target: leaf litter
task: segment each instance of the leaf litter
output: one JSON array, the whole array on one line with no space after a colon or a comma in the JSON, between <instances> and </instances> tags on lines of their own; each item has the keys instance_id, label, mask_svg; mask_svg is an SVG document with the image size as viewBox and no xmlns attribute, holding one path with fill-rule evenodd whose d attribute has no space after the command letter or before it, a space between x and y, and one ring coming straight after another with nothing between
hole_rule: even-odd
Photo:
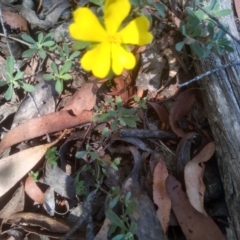
<instances>
[{"instance_id":1,"label":"leaf litter","mask_svg":"<svg viewBox=\"0 0 240 240\"><path fill-rule=\"evenodd\" d=\"M0 204L2 224L8 231L0 232L1 237L7 235L18 236L21 240L26 233L33 236L62 239L71 231L78 222L85 221L69 239L77 239L88 236L95 236L87 239L107 239L112 238L122 231L127 231L140 239L173 239L171 221L174 212L178 222L178 228L182 230L179 236L188 239L226 239L211 218L210 211L205 204L205 187L204 180L205 172L204 162L210 161L215 149L215 144L210 140L206 143L205 139L212 133L201 125L201 120L206 118L197 106L203 104L199 90L191 89L180 92L176 88L180 75L185 71L184 78L188 79L187 68L184 59L174 49L175 36L172 31L168 33L160 33L161 37L154 46L141 47L134 50L137 66L133 71L125 71L122 76L117 76L102 84L91 76L87 75L74 65L71 75L78 79L89 79L77 91L74 86L67 83L62 95L57 94L51 82L42 80L38 82L32 75L29 81L33 81L37 90L30 96L20 91L15 92L21 102L14 102L10 105L3 101L0 106L1 116L0 123L5 132L1 131L0 153L3 154L8 149L10 156L4 156L0 161L0 198L7 196L19 186L19 182L23 181L15 195L4 205ZM54 26L60 17L64 18L71 4L63 1L50 1L44 1L38 9L42 18L37 16L35 10L31 6L14 4L10 8L17 10L27 20L21 18L20 25L13 25L18 16L4 13L7 23L22 32L28 32L28 23L31 30L36 26L46 30L57 31ZM125 108L137 107L140 120L136 122L134 130L127 127L128 119L125 115L125 125L118 124L119 131L114 132L108 119L103 124L92 122L94 111L101 101L105 103L110 100L108 96L121 97ZM45 62L35 57L30 60L36 65L31 74L37 74L38 68L43 72L49 68L49 59ZM45 154L52 146L56 146L57 166L50 163ZM51 139L55 139L65 128L65 141L58 139L50 143L45 143ZM35 181L27 174L31 171L40 173L40 177ZM151 158L157 153L161 153L163 157L159 158L153 167ZM120 190L113 200L109 197L117 186ZM26 144L26 150L17 150L16 143ZM136 95L142 100L146 95L146 100L133 104L133 100ZM32 203L27 206L24 191L31 199ZM50 57L59 65L56 55L50 53ZM21 65L26 73L30 71L22 61ZM111 113L111 109L100 109L99 112ZM54 5L52 12L44 12L48 7ZM127 137L120 136L124 132L132 135ZM70 38L67 34L63 39L70 42ZM151 107L156 112L155 116L150 112ZM174 14L173 19L179 22L179 18ZM36 100L38 110L31 98ZM61 169L59 165L58 158L61 158ZM173 168L169 162L169 158L174 164ZM148 110L140 107L146 105ZM76 158L76 153L82 157ZM124 123L122 116L120 123ZM20 227L14 229L14 225ZM91 208L87 209L89 203Z\"/></svg>"}]
</instances>

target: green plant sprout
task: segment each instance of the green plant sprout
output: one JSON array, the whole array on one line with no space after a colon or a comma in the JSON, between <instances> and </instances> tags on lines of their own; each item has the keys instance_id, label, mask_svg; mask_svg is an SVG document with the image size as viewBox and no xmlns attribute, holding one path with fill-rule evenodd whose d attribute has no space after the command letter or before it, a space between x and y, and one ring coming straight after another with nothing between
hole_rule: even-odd
<instances>
[{"instance_id":1,"label":"green plant sprout","mask_svg":"<svg viewBox=\"0 0 240 240\"><path fill-rule=\"evenodd\" d=\"M39 174L38 170L37 172L30 171L28 175L30 176L28 177L31 177L34 182L36 182L38 178Z\"/></svg>"},{"instance_id":2,"label":"green plant sprout","mask_svg":"<svg viewBox=\"0 0 240 240\"><path fill-rule=\"evenodd\" d=\"M138 105L138 107L143 109L147 109L146 100L148 99L146 97L142 98L137 97L139 96L134 96L134 100Z\"/></svg>"},{"instance_id":3,"label":"green plant sprout","mask_svg":"<svg viewBox=\"0 0 240 240\"><path fill-rule=\"evenodd\" d=\"M70 51L67 43L65 43L64 42L63 47L57 46L57 49L60 56L60 60L65 63L65 62L69 61L73 64L74 63L74 59L80 55L80 52L78 51L74 51L74 52L70 54Z\"/></svg>"},{"instance_id":4,"label":"green plant sprout","mask_svg":"<svg viewBox=\"0 0 240 240\"><path fill-rule=\"evenodd\" d=\"M190 45L191 50L199 57L202 58L208 57L211 51L213 51L221 56L224 52L224 51L233 52L233 48L231 46L231 41L228 40L226 36L226 32L219 28L217 23L212 19L205 14L200 8L193 9L187 6L186 10L188 14L187 20L181 22L180 27L182 33L185 38L182 42L177 43L175 47L177 51L181 51L185 44ZM212 0L209 6L203 8L210 13L214 17L222 17L230 14L232 10L228 9L220 10L217 0Z\"/></svg>"},{"instance_id":5,"label":"green plant sprout","mask_svg":"<svg viewBox=\"0 0 240 240\"><path fill-rule=\"evenodd\" d=\"M134 232L136 231L137 227L137 226L134 222L130 222L129 214L134 214L134 212L136 208L136 203L130 200L131 194L131 192L128 192L125 197L121 200L120 193L120 187L116 187L112 189L112 194L110 195L110 199L108 208L105 212L106 217L112 222L112 224L108 233L109 236L116 235L110 239L117 240L134 240ZM122 213L120 218L113 210L114 208L119 202L122 205L123 209Z\"/></svg>"},{"instance_id":6,"label":"green plant sprout","mask_svg":"<svg viewBox=\"0 0 240 240\"><path fill-rule=\"evenodd\" d=\"M56 81L55 88L58 93L61 93L63 90L63 83L65 80L69 80L73 77L68 73L70 71L72 64L72 62L70 61L66 61L63 66L57 66L55 62L51 62L50 66L53 72L52 74L44 74L43 77L46 80L54 80Z\"/></svg>"},{"instance_id":7,"label":"green plant sprout","mask_svg":"<svg viewBox=\"0 0 240 240\"><path fill-rule=\"evenodd\" d=\"M26 34L24 34L21 36L23 40L29 43L30 43L29 49L24 52L23 52L22 56L23 58L27 58L31 57L35 54L39 54L39 56L43 59L45 59L47 55L46 51L47 51L49 47L53 47L55 45L54 38L54 33L49 33L44 37L43 33L41 31L38 36L38 41L36 41L30 36Z\"/></svg>"},{"instance_id":8,"label":"green plant sprout","mask_svg":"<svg viewBox=\"0 0 240 240\"><path fill-rule=\"evenodd\" d=\"M80 196L86 196L88 193L87 189L83 180L78 181L80 180L78 180L79 176L79 174L74 180L74 185L76 189L76 194Z\"/></svg>"},{"instance_id":9,"label":"green plant sprout","mask_svg":"<svg viewBox=\"0 0 240 240\"><path fill-rule=\"evenodd\" d=\"M56 152L57 148L55 147L51 147L53 148L49 148L45 154L45 158L47 159L47 163L50 164L50 165L52 168L57 165L58 156L57 156Z\"/></svg>"},{"instance_id":10,"label":"green plant sprout","mask_svg":"<svg viewBox=\"0 0 240 240\"><path fill-rule=\"evenodd\" d=\"M76 158L84 158L86 155L86 157L90 157L90 161L95 161L93 160L99 159L99 156L97 152L93 150L91 146L88 143L86 146L86 150L84 151L80 151L76 153Z\"/></svg>"},{"instance_id":11,"label":"green plant sprout","mask_svg":"<svg viewBox=\"0 0 240 240\"><path fill-rule=\"evenodd\" d=\"M12 56L8 56L6 62L6 81L0 80L0 87L3 86L8 85L8 88L4 96L7 101L11 99L13 95L14 91L14 88L20 87L24 89L25 91L32 92L35 90L35 87L27 83L23 82L22 77L23 79L24 73L23 71L16 72L14 68L14 59Z\"/></svg>"},{"instance_id":12,"label":"green plant sprout","mask_svg":"<svg viewBox=\"0 0 240 240\"><path fill-rule=\"evenodd\" d=\"M134 7L143 8L147 5L148 5L156 9L159 14L162 18L165 18L166 16L166 11L167 7L162 3L160 2L156 2L153 0L130 0L131 3Z\"/></svg>"},{"instance_id":13,"label":"green plant sprout","mask_svg":"<svg viewBox=\"0 0 240 240\"><path fill-rule=\"evenodd\" d=\"M133 114L136 114L136 109L134 108L127 109L122 106L122 99L118 96L115 100L111 98L102 104L103 104L100 108L97 106L94 107L97 113L93 116L93 121L96 122L105 122L109 121L111 123L111 127L112 131L116 131L118 128L118 124L129 127L134 128L136 127L136 122L139 121L139 118ZM103 110L100 109L104 108L103 109Z\"/></svg>"}]
</instances>

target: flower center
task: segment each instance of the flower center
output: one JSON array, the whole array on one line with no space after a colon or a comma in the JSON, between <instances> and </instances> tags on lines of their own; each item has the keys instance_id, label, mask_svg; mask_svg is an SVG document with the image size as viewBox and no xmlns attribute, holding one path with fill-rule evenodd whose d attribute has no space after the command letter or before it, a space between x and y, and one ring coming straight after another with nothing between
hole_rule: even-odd
<instances>
[{"instance_id":1,"label":"flower center","mask_svg":"<svg viewBox=\"0 0 240 240\"><path fill-rule=\"evenodd\" d=\"M116 34L112 35L109 35L108 38L109 43L114 44L121 44L122 42L122 40L120 36Z\"/></svg>"}]
</instances>

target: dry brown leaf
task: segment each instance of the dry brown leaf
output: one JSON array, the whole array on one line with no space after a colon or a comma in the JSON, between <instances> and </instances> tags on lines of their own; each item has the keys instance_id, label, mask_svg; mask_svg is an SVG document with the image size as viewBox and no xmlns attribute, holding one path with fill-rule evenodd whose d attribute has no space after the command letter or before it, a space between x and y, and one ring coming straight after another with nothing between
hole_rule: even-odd
<instances>
[{"instance_id":1,"label":"dry brown leaf","mask_svg":"<svg viewBox=\"0 0 240 240\"><path fill-rule=\"evenodd\" d=\"M42 145L27 149L12 155L5 158L1 159L0 164L0 197L2 196L11 188L24 176L40 161L46 152L48 148L49 148L55 144L60 140L60 138L55 141L54 142Z\"/></svg>"},{"instance_id":2,"label":"dry brown leaf","mask_svg":"<svg viewBox=\"0 0 240 240\"><path fill-rule=\"evenodd\" d=\"M35 181L29 176L26 180L25 183L25 191L30 198L35 201L41 204L45 203L44 202L44 194L41 190L37 185Z\"/></svg>"},{"instance_id":3,"label":"dry brown leaf","mask_svg":"<svg viewBox=\"0 0 240 240\"><path fill-rule=\"evenodd\" d=\"M204 216L204 215L196 210L190 203L186 194L181 190L181 184L172 176L170 174L166 181L166 189L170 198L172 202L172 208L176 216L184 234L185 234L187 240L211 240L215 239L220 240L227 240L222 233L213 220L209 217Z\"/></svg>"},{"instance_id":4,"label":"dry brown leaf","mask_svg":"<svg viewBox=\"0 0 240 240\"><path fill-rule=\"evenodd\" d=\"M170 118L169 116L170 125L173 131L180 137L184 137L186 133L179 127L178 122L180 120L186 115L189 113L193 105L196 101L196 97L199 92L198 90L194 89L189 89L184 92L177 97L176 101L173 105L170 112Z\"/></svg>"},{"instance_id":5,"label":"dry brown leaf","mask_svg":"<svg viewBox=\"0 0 240 240\"><path fill-rule=\"evenodd\" d=\"M178 145L177 150L176 157L177 155L177 177L179 181L180 181L182 185L184 190L185 190L184 171L186 165L191 159L191 149L192 143L196 140L199 135L198 134L194 132L189 132L191 133L187 133L181 140Z\"/></svg>"},{"instance_id":6,"label":"dry brown leaf","mask_svg":"<svg viewBox=\"0 0 240 240\"><path fill-rule=\"evenodd\" d=\"M165 182L168 176L168 172L164 161L162 160L157 163L157 164L154 170L153 177L153 197L154 203L158 206L157 215L158 218L160 222L164 232L166 234L170 218L171 205L171 201L166 191Z\"/></svg>"},{"instance_id":7,"label":"dry brown leaf","mask_svg":"<svg viewBox=\"0 0 240 240\"><path fill-rule=\"evenodd\" d=\"M234 0L235 7L237 14L238 18L240 18L240 1L238 0Z\"/></svg>"},{"instance_id":8,"label":"dry brown leaf","mask_svg":"<svg viewBox=\"0 0 240 240\"><path fill-rule=\"evenodd\" d=\"M42 116L37 118L34 118L14 128L8 132L2 140L0 144L0 154L4 152L7 148L17 143L31 139L45 134L59 131L79 125L87 122L91 122L93 113L89 111L84 111L79 115L75 116L68 111L61 111Z\"/></svg>"},{"instance_id":9,"label":"dry brown leaf","mask_svg":"<svg viewBox=\"0 0 240 240\"><path fill-rule=\"evenodd\" d=\"M57 232L64 233L68 232L70 228L68 224L64 221L59 219L49 217L42 214L36 213L18 213L9 217L6 221L8 223L14 224L18 224L22 223L38 226L51 232Z\"/></svg>"},{"instance_id":10,"label":"dry brown leaf","mask_svg":"<svg viewBox=\"0 0 240 240\"><path fill-rule=\"evenodd\" d=\"M126 74L128 74L126 78L127 79L124 79L120 76L118 76L114 78L114 82L115 86L111 88L111 92L108 93L108 95L116 96L120 96L122 99L125 104L129 99L134 93L134 89L131 85L131 77L129 73Z\"/></svg>"},{"instance_id":11,"label":"dry brown leaf","mask_svg":"<svg viewBox=\"0 0 240 240\"><path fill-rule=\"evenodd\" d=\"M108 233L110 228L112 224L112 222L107 218L106 217L101 228L94 239L95 240L108 240Z\"/></svg>"},{"instance_id":12,"label":"dry brown leaf","mask_svg":"<svg viewBox=\"0 0 240 240\"><path fill-rule=\"evenodd\" d=\"M2 12L4 23L6 23L11 26L11 28L20 30L22 32L28 32L28 24L25 18L24 18L17 13L11 12L6 10L2 10Z\"/></svg>"},{"instance_id":13,"label":"dry brown leaf","mask_svg":"<svg viewBox=\"0 0 240 240\"><path fill-rule=\"evenodd\" d=\"M157 103L153 102L148 102L148 103L156 112L159 118L164 125L162 129L164 130L168 130L169 128L169 114L166 109Z\"/></svg>"},{"instance_id":14,"label":"dry brown leaf","mask_svg":"<svg viewBox=\"0 0 240 240\"><path fill-rule=\"evenodd\" d=\"M0 218L2 218L3 219L8 217L15 213L20 212L22 212L24 210L25 196L24 191L24 187L22 183L21 184L21 185L17 190L12 198L5 207L1 210L0 214Z\"/></svg>"},{"instance_id":15,"label":"dry brown leaf","mask_svg":"<svg viewBox=\"0 0 240 240\"><path fill-rule=\"evenodd\" d=\"M207 216L207 214L204 208L204 198L205 186L203 182L203 176L205 167L203 163L200 167L199 163L205 162L209 160L211 158L215 151L215 144L214 142L210 142L203 148L201 152L194 157L191 161L189 161L185 167L184 174L186 189L187 194L190 202L195 209Z\"/></svg>"},{"instance_id":16,"label":"dry brown leaf","mask_svg":"<svg viewBox=\"0 0 240 240\"><path fill-rule=\"evenodd\" d=\"M94 106L96 103L96 94L100 85L100 83L96 84L97 83L85 83L73 96L66 104L63 109L64 110L72 110L73 114L76 115L82 114L81 113L85 110L92 110Z\"/></svg>"}]
</instances>

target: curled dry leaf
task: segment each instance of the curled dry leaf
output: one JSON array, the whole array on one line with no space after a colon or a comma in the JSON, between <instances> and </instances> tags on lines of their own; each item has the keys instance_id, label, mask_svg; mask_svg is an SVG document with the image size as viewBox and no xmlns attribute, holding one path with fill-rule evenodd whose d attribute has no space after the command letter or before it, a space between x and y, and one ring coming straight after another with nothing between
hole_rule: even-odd
<instances>
[{"instance_id":1,"label":"curled dry leaf","mask_svg":"<svg viewBox=\"0 0 240 240\"><path fill-rule=\"evenodd\" d=\"M37 185L35 181L29 176L26 180L25 183L25 191L31 199L41 204L45 203L44 202L44 194L41 190Z\"/></svg>"},{"instance_id":2,"label":"curled dry leaf","mask_svg":"<svg viewBox=\"0 0 240 240\"><path fill-rule=\"evenodd\" d=\"M184 137L186 133L179 127L178 122L180 120L186 115L189 113L193 105L196 101L197 97L197 94L199 94L199 91L195 89L190 89L188 90L187 90L178 96L175 103L174 103L172 108L170 112L170 116L169 121L170 119L170 125L173 131L180 137Z\"/></svg>"},{"instance_id":3,"label":"curled dry leaf","mask_svg":"<svg viewBox=\"0 0 240 240\"><path fill-rule=\"evenodd\" d=\"M148 103L156 112L159 118L163 124L164 124L162 129L164 130L168 130L169 128L169 114L165 108L157 103L152 102L148 102Z\"/></svg>"},{"instance_id":4,"label":"curled dry leaf","mask_svg":"<svg viewBox=\"0 0 240 240\"><path fill-rule=\"evenodd\" d=\"M190 202L195 209L207 216L207 214L204 209L204 198L205 186L203 182L203 176L205 167L203 163L199 167L199 164L207 161L211 158L215 151L215 144L214 142L210 142L203 148L201 152L194 157L191 161L189 161L185 167L184 174L186 189L187 194Z\"/></svg>"},{"instance_id":5,"label":"curled dry leaf","mask_svg":"<svg viewBox=\"0 0 240 240\"><path fill-rule=\"evenodd\" d=\"M204 216L204 215L196 210L190 203L186 194L182 191L180 182L179 182L172 176L170 174L166 181L166 189L169 196L172 202L172 208L176 216L181 227L183 232L188 240L211 240L215 239L220 240L227 240L222 233L213 220L209 217Z\"/></svg>"},{"instance_id":6,"label":"curled dry leaf","mask_svg":"<svg viewBox=\"0 0 240 240\"><path fill-rule=\"evenodd\" d=\"M184 172L185 167L187 163L191 160L191 148L192 144L196 138L197 138L198 134L194 132L190 132L192 133L187 133L181 140L178 145L177 150L177 175L178 179L181 183L182 184L184 189L185 189Z\"/></svg>"},{"instance_id":7,"label":"curled dry leaf","mask_svg":"<svg viewBox=\"0 0 240 240\"><path fill-rule=\"evenodd\" d=\"M64 221L59 219L49 217L42 214L34 213L18 213L14 214L7 219L6 220L7 223L14 224L24 224L22 223L38 226L51 232L55 232L66 233L70 228L68 224Z\"/></svg>"},{"instance_id":8,"label":"curled dry leaf","mask_svg":"<svg viewBox=\"0 0 240 240\"><path fill-rule=\"evenodd\" d=\"M68 111L61 111L42 116L37 118L34 118L14 128L7 133L3 139L0 144L0 154L4 152L7 148L17 143L31 139L45 134L59 131L79 125L87 122L91 122L92 118L92 112L88 111L84 111L79 115L75 116Z\"/></svg>"},{"instance_id":9,"label":"curled dry leaf","mask_svg":"<svg viewBox=\"0 0 240 240\"><path fill-rule=\"evenodd\" d=\"M166 191L165 182L168 176L168 173L165 162L162 160L157 163L157 164L154 170L153 177L153 197L154 203L158 206L157 215L158 218L160 222L164 232L166 234L170 218L171 205L171 201Z\"/></svg>"}]
</instances>

